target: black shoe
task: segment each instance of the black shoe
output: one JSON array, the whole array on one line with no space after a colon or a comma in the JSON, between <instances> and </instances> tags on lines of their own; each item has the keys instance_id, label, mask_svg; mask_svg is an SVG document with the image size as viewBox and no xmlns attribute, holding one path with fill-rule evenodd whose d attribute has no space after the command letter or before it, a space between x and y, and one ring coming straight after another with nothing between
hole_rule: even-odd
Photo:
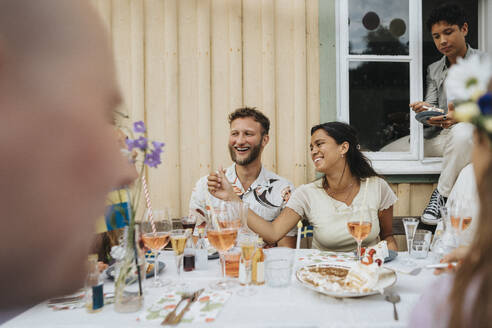
<instances>
[{"instance_id":1,"label":"black shoe","mask_svg":"<svg viewBox=\"0 0 492 328\"><path fill-rule=\"evenodd\" d=\"M426 224L431 225L435 225L439 222L441 217L440 208L446 204L447 198L443 196L439 193L437 189L435 189L432 194L430 200L421 217L421 221Z\"/></svg>"}]
</instances>

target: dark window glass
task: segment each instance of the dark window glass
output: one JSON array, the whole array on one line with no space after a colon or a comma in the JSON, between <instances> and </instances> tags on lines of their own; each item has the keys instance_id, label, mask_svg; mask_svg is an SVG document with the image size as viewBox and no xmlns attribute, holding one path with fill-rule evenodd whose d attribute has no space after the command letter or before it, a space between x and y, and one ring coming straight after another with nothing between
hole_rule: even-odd
<instances>
[{"instance_id":1,"label":"dark window glass","mask_svg":"<svg viewBox=\"0 0 492 328\"><path fill-rule=\"evenodd\" d=\"M423 52L423 75L424 97L425 95L426 78L427 66L438 60L443 56L436 48L430 32L427 28L427 20L432 9L443 3L443 0L427 0L422 2L422 14ZM468 21L468 34L466 38L471 47L477 49L478 47L478 0L463 0L459 1L453 1L463 7Z\"/></svg>"},{"instance_id":2,"label":"dark window glass","mask_svg":"<svg viewBox=\"0 0 492 328\"><path fill-rule=\"evenodd\" d=\"M408 0L349 0L349 53L359 55L365 54L370 55L409 55L409 4Z\"/></svg>"},{"instance_id":3,"label":"dark window glass","mask_svg":"<svg viewBox=\"0 0 492 328\"><path fill-rule=\"evenodd\" d=\"M410 151L409 138L404 138L384 149L383 147L402 137L409 135L409 63L401 62L351 62L349 69L349 92L350 122L358 131L362 150L371 151Z\"/></svg>"}]
</instances>

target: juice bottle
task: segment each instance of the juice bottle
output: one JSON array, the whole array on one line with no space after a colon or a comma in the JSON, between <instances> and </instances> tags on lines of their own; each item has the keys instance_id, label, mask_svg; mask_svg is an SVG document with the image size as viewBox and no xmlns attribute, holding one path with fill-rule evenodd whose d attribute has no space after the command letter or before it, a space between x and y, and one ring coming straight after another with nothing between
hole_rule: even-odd
<instances>
[{"instance_id":1,"label":"juice bottle","mask_svg":"<svg viewBox=\"0 0 492 328\"><path fill-rule=\"evenodd\" d=\"M103 287L103 282L100 276L97 263L98 263L98 258L96 254L92 254L88 256L88 261L89 267L88 274L86 282L86 286L85 305L87 312L92 313L97 312L101 310L104 304Z\"/></svg>"},{"instance_id":2,"label":"juice bottle","mask_svg":"<svg viewBox=\"0 0 492 328\"><path fill-rule=\"evenodd\" d=\"M265 256L263 250L264 244L262 238L258 238L257 243L256 250L252 260L252 272L251 279L253 284L258 285L263 285L265 282Z\"/></svg>"}]
</instances>

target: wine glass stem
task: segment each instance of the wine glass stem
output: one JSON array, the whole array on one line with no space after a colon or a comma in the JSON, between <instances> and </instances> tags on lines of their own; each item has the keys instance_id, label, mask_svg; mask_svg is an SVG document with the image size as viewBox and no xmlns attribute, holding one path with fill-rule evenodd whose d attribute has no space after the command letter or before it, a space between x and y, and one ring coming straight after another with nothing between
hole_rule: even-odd
<instances>
[{"instance_id":1,"label":"wine glass stem","mask_svg":"<svg viewBox=\"0 0 492 328\"><path fill-rule=\"evenodd\" d=\"M360 261L361 259L361 245L362 241L357 241L357 260Z\"/></svg>"},{"instance_id":2,"label":"wine glass stem","mask_svg":"<svg viewBox=\"0 0 492 328\"><path fill-rule=\"evenodd\" d=\"M155 253L156 254L154 260L154 283L156 286L159 282L158 271L158 264L159 250L153 250Z\"/></svg>"},{"instance_id":3,"label":"wine glass stem","mask_svg":"<svg viewBox=\"0 0 492 328\"><path fill-rule=\"evenodd\" d=\"M226 267L225 258L223 252L219 252L220 261L221 265L222 275L223 279L226 279Z\"/></svg>"},{"instance_id":4,"label":"wine glass stem","mask_svg":"<svg viewBox=\"0 0 492 328\"><path fill-rule=\"evenodd\" d=\"M179 255L176 255L176 262L178 278L179 280L181 277L181 264L183 256L183 254Z\"/></svg>"},{"instance_id":5,"label":"wine glass stem","mask_svg":"<svg viewBox=\"0 0 492 328\"><path fill-rule=\"evenodd\" d=\"M251 280L252 262L250 259L249 261L245 261L245 267L246 279L246 283L245 288L248 289L249 289L251 285Z\"/></svg>"},{"instance_id":6,"label":"wine glass stem","mask_svg":"<svg viewBox=\"0 0 492 328\"><path fill-rule=\"evenodd\" d=\"M409 259L411 255L411 250L413 239L409 238L407 238L407 251Z\"/></svg>"}]
</instances>

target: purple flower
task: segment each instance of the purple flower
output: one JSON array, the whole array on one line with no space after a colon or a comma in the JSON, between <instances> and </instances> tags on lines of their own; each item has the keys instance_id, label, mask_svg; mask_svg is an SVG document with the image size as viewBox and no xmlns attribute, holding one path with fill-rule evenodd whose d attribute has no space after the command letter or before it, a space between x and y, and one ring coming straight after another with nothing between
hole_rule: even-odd
<instances>
[{"instance_id":1,"label":"purple flower","mask_svg":"<svg viewBox=\"0 0 492 328\"><path fill-rule=\"evenodd\" d=\"M492 114L492 94L489 92L488 92L479 98L478 102L482 115L488 115Z\"/></svg>"},{"instance_id":2,"label":"purple flower","mask_svg":"<svg viewBox=\"0 0 492 328\"><path fill-rule=\"evenodd\" d=\"M142 121L138 121L134 123L134 132L140 133L144 133L146 132L146 128L144 122Z\"/></svg>"},{"instance_id":3,"label":"purple flower","mask_svg":"<svg viewBox=\"0 0 492 328\"><path fill-rule=\"evenodd\" d=\"M161 162L160 155L162 151L160 148L159 150L155 150L150 153L145 155L144 164L148 165L150 167L157 167Z\"/></svg>"},{"instance_id":4,"label":"purple flower","mask_svg":"<svg viewBox=\"0 0 492 328\"><path fill-rule=\"evenodd\" d=\"M157 149L163 150L162 149L165 145L165 143L164 142L152 141L152 143L154 147L157 151Z\"/></svg>"},{"instance_id":5,"label":"purple flower","mask_svg":"<svg viewBox=\"0 0 492 328\"><path fill-rule=\"evenodd\" d=\"M133 146L136 147L137 147L143 151L145 151L147 147L147 139L144 137L142 136L137 139L133 141Z\"/></svg>"},{"instance_id":6,"label":"purple flower","mask_svg":"<svg viewBox=\"0 0 492 328\"><path fill-rule=\"evenodd\" d=\"M125 141L125 142L127 146L129 151L130 151L134 148L136 147L134 141L128 138Z\"/></svg>"}]
</instances>

